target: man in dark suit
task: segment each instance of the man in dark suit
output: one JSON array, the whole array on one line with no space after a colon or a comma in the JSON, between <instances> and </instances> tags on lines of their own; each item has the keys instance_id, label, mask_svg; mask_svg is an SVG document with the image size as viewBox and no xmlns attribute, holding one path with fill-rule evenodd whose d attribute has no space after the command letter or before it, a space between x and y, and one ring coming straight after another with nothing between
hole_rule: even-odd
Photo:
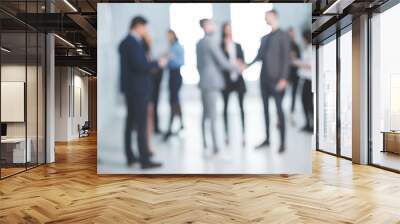
<instances>
[{"instance_id":1,"label":"man in dark suit","mask_svg":"<svg viewBox=\"0 0 400 224\"><path fill-rule=\"evenodd\" d=\"M127 108L127 114L125 130L125 151L127 158L128 167L139 161L142 169L160 167L161 163L151 162L147 141L147 112L148 104L150 100L152 92L152 83L151 72L165 66L167 61L163 58L158 61L149 61L146 56L145 45L143 39L147 32L147 22L145 18L138 16L132 19L129 33L119 45L121 77L120 84L121 91L125 97ZM135 126L138 138L139 158L135 157L132 151L131 145L132 139L132 132Z\"/></svg>"},{"instance_id":2,"label":"man in dark suit","mask_svg":"<svg viewBox=\"0 0 400 224\"><path fill-rule=\"evenodd\" d=\"M266 139L256 148L262 148L270 145L270 136L269 125L270 121L269 116L269 99L270 97L274 98L279 122L278 124L280 131L280 136L281 144L279 148L279 152L285 152L285 124L284 113L282 107L282 102L288 79L290 66L290 38L288 34L279 28L278 13L274 10L266 11L266 17L265 15L266 23L273 28L271 32L262 38L260 47L257 56L251 64L257 61L261 61L262 65L260 77L261 92L263 101L266 131Z\"/></svg>"}]
</instances>

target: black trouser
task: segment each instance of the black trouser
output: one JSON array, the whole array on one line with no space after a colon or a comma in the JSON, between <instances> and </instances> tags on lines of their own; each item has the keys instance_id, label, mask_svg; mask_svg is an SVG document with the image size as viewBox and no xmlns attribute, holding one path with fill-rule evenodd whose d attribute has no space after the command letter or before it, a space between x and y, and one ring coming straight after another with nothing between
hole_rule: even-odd
<instances>
[{"instance_id":1,"label":"black trouser","mask_svg":"<svg viewBox=\"0 0 400 224\"><path fill-rule=\"evenodd\" d=\"M149 103L148 97L145 97L139 94L132 94L132 96L126 96L127 114L125 130L125 150L126 156L128 161L133 161L135 157L132 150L132 130L136 129L138 137L137 137L139 153L140 158L139 159L140 163L145 163L149 161L149 151L147 147L147 113L148 101Z\"/></svg>"},{"instance_id":2,"label":"black trouser","mask_svg":"<svg viewBox=\"0 0 400 224\"><path fill-rule=\"evenodd\" d=\"M182 77L180 71L180 69L170 69L169 80L169 86L170 106L171 110L170 117L170 122L169 124L167 133L170 134L172 133L172 129L174 117L177 116L180 118L181 123L181 127L183 127L183 120L180 102L179 96L179 92L182 86L182 81L183 83Z\"/></svg>"},{"instance_id":3,"label":"black trouser","mask_svg":"<svg viewBox=\"0 0 400 224\"><path fill-rule=\"evenodd\" d=\"M152 97L152 101L154 105L153 122L154 120L154 130L158 133L160 129L159 128L158 110L158 106L160 91L160 86L162 79L162 70L160 70L157 74L153 75L153 80Z\"/></svg>"},{"instance_id":4,"label":"black trouser","mask_svg":"<svg viewBox=\"0 0 400 224\"><path fill-rule=\"evenodd\" d=\"M311 80L305 80L303 85L302 96L302 101L304 114L306 122L306 125L304 125L308 128L311 128L313 125L313 102L312 89L312 84Z\"/></svg>"},{"instance_id":5,"label":"black trouser","mask_svg":"<svg viewBox=\"0 0 400 224\"><path fill-rule=\"evenodd\" d=\"M224 107L223 114L224 119L225 133L227 137L229 132L228 119L228 110L229 98L230 94L234 91L225 90L223 91L222 91L224 103ZM242 127L242 134L246 133L245 132L245 126L244 107L244 91L237 91L238 95L238 99L240 108L241 121Z\"/></svg>"},{"instance_id":6,"label":"black trouser","mask_svg":"<svg viewBox=\"0 0 400 224\"><path fill-rule=\"evenodd\" d=\"M299 80L299 75L298 77L297 73L295 73L291 75L290 81L292 86L292 90L291 94L292 98L291 105L291 112L293 113L295 109L296 100L296 96Z\"/></svg>"},{"instance_id":7,"label":"black trouser","mask_svg":"<svg viewBox=\"0 0 400 224\"><path fill-rule=\"evenodd\" d=\"M269 142L270 135L270 131L269 106L269 98L273 96L275 103L277 111L278 119L279 123L280 135L281 144L284 145L285 143L285 123L284 114L282 106L283 97L284 95L284 91L278 92L276 89L277 82L265 83L261 83L261 92L263 101L264 111L265 122L266 132L266 138Z\"/></svg>"}]
</instances>

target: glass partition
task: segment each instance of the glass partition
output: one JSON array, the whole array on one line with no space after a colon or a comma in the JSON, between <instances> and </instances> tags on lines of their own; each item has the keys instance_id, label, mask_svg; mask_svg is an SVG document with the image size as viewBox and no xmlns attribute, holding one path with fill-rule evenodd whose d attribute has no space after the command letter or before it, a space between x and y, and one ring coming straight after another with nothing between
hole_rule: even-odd
<instances>
[{"instance_id":1,"label":"glass partition","mask_svg":"<svg viewBox=\"0 0 400 224\"><path fill-rule=\"evenodd\" d=\"M349 31L345 33L340 36L340 145L340 151L342 156L350 158L352 157L352 33L350 29Z\"/></svg>"},{"instance_id":2,"label":"glass partition","mask_svg":"<svg viewBox=\"0 0 400 224\"><path fill-rule=\"evenodd\" d=\"M2 168L1 172L2 178L26 170L26 162L30 162L31 154L29 150L29 141L27 145L26 100L26 81L27 69L26 62L27 58L26 45L26 32L14 32L6 33L2 32L1 37L1 104L0 108L1 112L1 127L2 131L1 144L1 154Z\"/></svg>"},{"instance_id":3,"label":"glass partition","mask_svg":"<svg viewBox=\"0 0 400 224\"><path fill-rule=\"evenodd\" d=\"M331 153L336 153L336 97L337 93L336 88L336 39L333 40L325 44L319 46L318 51L318 90L319 88L318 95L318 149L324 151Z\"/></svg>"},{"instance_id":4,"label":"glass partition","mask_svg":"<svg viewBox=\"0 0 400 224\"><path fill-rule=\"evenodd\" d=\"M399 99L400 91L400 66L399 59L400 45L399 41L400 37L400 33L393 27L398 27L398 21L400 21L400 5L397 5L380 14L374 15L371 20L372 30L372 64L371 82L370 113L370 136L372 141L371 158L371 162L376 165L400 171L400 103Z\"/></svg>"},{"instance_id":5,"label":"glass partition","mask_svg":"<svg viewBox=\"0 0 400 224\"><path fill-rule=\"evenodd\" d=\"M0 41L1 51L0 64L1 68L0 79L1 83L0 88L1 92L0 103L1 136L0 153L0 178L4 178L11 175L21 172L45 162L45 57L46 59L45 46L46 42L44 34L6 14L0 12ZM16 13L40 13L44 12L44 1L32 1L27 3L27 1L19 1L18 3L14 2L1 2L0 6L15 10Z\"/></svg>"}]
</instances>

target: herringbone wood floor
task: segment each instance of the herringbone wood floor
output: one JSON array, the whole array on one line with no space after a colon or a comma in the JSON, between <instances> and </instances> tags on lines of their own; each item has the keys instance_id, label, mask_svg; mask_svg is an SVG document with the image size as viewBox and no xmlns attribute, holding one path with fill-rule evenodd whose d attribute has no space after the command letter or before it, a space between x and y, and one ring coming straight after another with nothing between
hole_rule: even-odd
<instances>
[{"instance_id":1,"label":"herringbone wood floor","mask_svg":"<svg viewBox=\"0 0 400 224\"><path fill-rule=\"evenodd\" d=\"M125 175L113 176L100 176L96 174L96 138L90 137L79 141L57 145L56 163L40 167L10 178L0 181L0 223L180 223L374 223L400 223L400 175L371 167L354 165L348 161L320 153L314 153L313 174L309 176L270 176L266 175L244 176L132 176Z\"/></svg>"}]
</instances>

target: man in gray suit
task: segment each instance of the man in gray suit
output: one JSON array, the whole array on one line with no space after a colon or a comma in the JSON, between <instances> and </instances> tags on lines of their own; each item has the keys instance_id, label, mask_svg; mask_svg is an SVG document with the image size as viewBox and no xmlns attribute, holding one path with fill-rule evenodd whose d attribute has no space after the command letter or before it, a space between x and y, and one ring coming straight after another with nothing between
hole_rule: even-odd
<instances>
[{"instance_id":1,"label":"man in gray suit","mask_svg":"<svg viewBox=\"0 0 400 224\"><path fill-rule=\"evenodd\" d=\"M261 39L261 43L256 57L250 65L257 61L261 61L262 65L260 77L260 84L264 108L265 123L266 129L266 139L258 146L255 148L262 148L270 144L270 134L269 127L270 123L269 114L269 99L270 97L274 98L279 122L278 124L280 131L280 136L281 144L279 148L279 152L285 152L285 121L282 106L282 102L289 74L290 63L290 48L291 44L289 35L284 31L279 28L278 13L274 10L266 11L265 19L267 24L271 26L272 31Z\"/></svg>"},{"instance_id":2,"label":"man in gray suit","mask_svg":"<svg viewBox=\"0 0 400 224\"><path fill-rule=\"evenodd\" d=\"M241 73L243 66L239 66L239 64L233 64L225 57L214 36L215 26L212 20L208 19L200 19L200 25L204 32L204 37L196 44L197 63L197 67L200 77L200 82L199 86L201 90L201 95L203 107L202 127L203 139L203 143L205 148L207 147L205 126L208 119L210 121L213 147L214 153L218 152L216 129L217 107L216 109L217 99L221 94L220 93L225 84L222 71L225 70Z\"/></svg>"}]
</instances>

